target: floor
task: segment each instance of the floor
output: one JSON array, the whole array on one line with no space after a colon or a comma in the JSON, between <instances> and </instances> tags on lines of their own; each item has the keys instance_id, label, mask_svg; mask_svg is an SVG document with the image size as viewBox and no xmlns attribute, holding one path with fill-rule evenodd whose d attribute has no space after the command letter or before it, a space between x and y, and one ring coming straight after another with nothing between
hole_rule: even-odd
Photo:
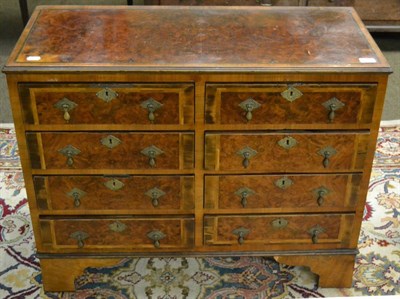
<instances>
[{"instance_id":1,"label":"floor","mask_svg":"<svg viewBox=\"0 0 400 299\"><path fill-rule=\"evenodd\" d=\"M391 120L400 119L400 33L384 34L381 33L373 35L376 41L391 65L394 73L390 76L382 120ZM19 8L18 0L0 0L0 68L3 66L7 58L10 53L23 29ZM40 5L72 4L89 5L101 4L102 5L125 5L127 0L28 0L30 12L35 6ZM6 82L4 74L0 73L0 123L9 123L13 122L10 108ZM134 3L140 3L141 1L134 0Z\"/></svg>"}]
</instances>

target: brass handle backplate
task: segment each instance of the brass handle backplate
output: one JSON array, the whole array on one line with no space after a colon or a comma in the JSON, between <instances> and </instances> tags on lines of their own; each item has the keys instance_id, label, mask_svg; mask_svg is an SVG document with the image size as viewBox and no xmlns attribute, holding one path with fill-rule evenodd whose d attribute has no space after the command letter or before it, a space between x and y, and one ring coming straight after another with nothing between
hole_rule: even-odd
<instances>
[{"instance_id":1,"label":"brass handle backplate","mask_svg":"<svg viewBox=\"0 0 400 299\"><path fill-rule=\"evenodd\" d=\"M148 113L148 119L152 124L155 120L155 116L154 112L162 107L163 105L151 97L145 101L143 101L140 105L142 108L147 109Z\"/></svg>"},{"instance_id":2,"label":"brass handle backplate","mask_svg":"<svg viewBox=\"0 0 400 299\"><path fill-rule=\"evenodd\" d=\"M75 207L79 207L80 206L82 197L84 197L86 194L87 193L77 188L74 188L69 192L66 194L74 200L74 205Z\"/></svg>"},{"instance_id":3,"label":"brass handle backplate","mask_svg":"<svg viewBox=\"0 0 400 299\"><path fill-rule=\"evenodd\" d=\"M248 99L244 101L239 104L239 107L246 111L246 116L245 114L246 119L248 122L252 120L253 116L253 111L261 107L261 103L260 105L258 102L251 98L248 98Z\"/></svg>"},{"instance_id":4,"label":"brass handle backplate","mask_svg":"<svg viewBox=\"0 0 400 299\"><path fill-rule=\"evenodd\" d=\"M67 98L64 97L53 106L63 112L63 119L67 122L69 122L71 117L70 113L69 112L73 110L77 105L77 104Z\"/></svg>"},{"instance_id":5,"label":"brass handle backplate","mask_svg":"<svg viewBox=\"0 0 400 299\"><path fill-rule=\"evenodd\" d=\"M141 153L149 158L148 162L149 164L149 166L154 167L156 166L156 156L163 154L164 152L160 149L153 145L150 146L142 150Z\"/></svg>"},{"instance_id":6,"label":"brass handle backplate","mask_svg":"<svg viewBox=\"0 0 400 299\"><path fill-rule=\"evenodd\" d=\"M315 194L317 198L317 202L318 206L322 206L324 202L326 195L328 195L329 192L330 194L330 190L329 190L325 187L322 186L317 189L314 190L314 194Z\"/></svg>"},{"instance_id":7,"label":"brass handle backplate","mask_svg":"<svg viewBox=\"0 0 400 299\"><path fill-rule=\"evenodd\" d=\"M244 168L248 168L250 164L250 158L251 158L257 154L259 153L255 150L247 146L246 147L238 151L237 154L238 155L243 157L242 164Z\"/></svg>"},{"instance_id":8,"label":"brass handle backplate","mask_svg":"<svg viewBox=\"0 0 400 299\"><path fill-rule=\"evenodd\" d=\"M152 205L155 207L159 206L159 198L165 195L166 193L163 191L155 187L145 192L145 195L149 197L150 197L151 201L152 201Z\"/></svg>"},{"instance_id":9,"label":"brass handle backplate","mask_svg":"<svg viewBox=\"0 0 400 299\"><path fill-rule=\"evenodd\" d=\"M318 225L314 227L313 227L308 231L311 236L311 240L313 244L314 244L318 243L319 239L319 235L324 232L325 232L325 229L322 227Z\"/></svg>"},{"instance_id":10,"label":"brass handle backplate","mask_svg":"<svg viewBox=\"0 0 400 299\"><path fill-rule=\"evenodd\" d=\"M83 248L85 244L84 241L84 240L88 238L89 236L86 232L80 231L76 231L71 234L70 237L77 240L78 249L79 248Z\"/></svg>"},{"instance_id":11,"label":"brass handle backplate","mask_svg":"<svg viewBox=\"0 0 400 299\"><path fill-rule=\"evenodd\" d=\"M67 145L67 146L59 150L60 151L58 152L67 157L66 165L70 167L73 166L74 162L74 161L73 157L77 155L81 152L80 150L71 145Z\"/></svg>"},{"instance_id":12,"label":"brass handle backplate","mask_svg":"<svg viewBox=\"0 0 400 299\"><path fill-rule=\"evenodd\" d=\"M153 241L153 244L155 248L160 248L160 240L164 239L166 236L163 232L156 230L148 233L147 236L149 239Z\"/></svg>"},{"instance_id":13,"label":"brass handle backplate","mask_svg":"<svg viewBox=\"0 0 400 299\"><path fill-rule=\"evenodd\" d=\"M317 152L323 157L322 165L323 163L324 168L328 168L330 163L330 158L338 152L333 148L329 146L325 148L324 148Z\"/></svg>"},{"instance_id":14,"label":"brass handle backplate","mask_svg":"<svg viewBox=\"0 0 400 299\"><path fill-rule=\"evenodd\" d=\"M238 237L238 242L241 246L244 243L245 239L244 239L250 232L250 230L246 228L242 227L240 227L231 232Z\"/></svg>"},{"instance_id":15,"label":"brass handle backplate","mask_svg":"<svg viewBox=\"0 0 400 299\"><path fill-rule=\"evenodd\" d=\"M336 111L344 107L345 105L344 103L339 100L335 97L332 98L322 104L328 111L328 120L329 122L333 122L335 117L335 111Z\"/></svg>"}]
</instances>

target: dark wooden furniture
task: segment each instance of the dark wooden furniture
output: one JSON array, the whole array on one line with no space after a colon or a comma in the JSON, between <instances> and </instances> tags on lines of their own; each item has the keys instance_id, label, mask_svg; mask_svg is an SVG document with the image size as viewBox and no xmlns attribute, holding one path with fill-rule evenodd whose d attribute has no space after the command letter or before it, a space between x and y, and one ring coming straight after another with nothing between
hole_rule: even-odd
<instances>
[{"instance_id":1,"label":"dark wooden furniture","mask_svg":"<svg viewBox=\"0 0 400 299\"><path fill-rule=\"evenodd\" d=\"M44 287L49 291L74 290L74 280L85 268L115 264L125 256L261 255L274 257L282 263L307 265L320 276L319 284L324 287L351 287L354 261L388 75L390 67L352 8L289 8L115 7L38 7L5 66L38 254L41 263Z\"/></svg>"}]
</instances>

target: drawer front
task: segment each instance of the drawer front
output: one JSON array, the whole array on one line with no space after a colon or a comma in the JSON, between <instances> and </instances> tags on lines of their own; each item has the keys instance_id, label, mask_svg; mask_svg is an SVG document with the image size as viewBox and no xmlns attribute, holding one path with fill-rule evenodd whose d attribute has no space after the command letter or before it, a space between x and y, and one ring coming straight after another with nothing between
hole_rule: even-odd
<instances>
[{"instance_id":1,"label":"drawer front","mask_svg":"<svg viewBox=\"0 0 400 299\"><path fill-rule=\"evenodd\" d=\"M61 250L86 251L96 250L119 251L129 250L133 251L144 250L158 250L180 248L189 248L193 246L193 226L194 222L192 218L136 218L100 219L70 219L40 220L43 238L43 246L49 248Z\"/></svg>"},{"instance_id":2,"label":"drawer front","mask_svg":"<svg viewBox=\"0 0 400 299\"><path fill-rule=\"evenodd\" d=\"M244 245L271 244L313 244L317 249L319 244L334 244L344 248L348 245L350 237L350 232L354 215L346 215L334 214L325 215L284 215L254 216L205 216L205 229L204 236L206 245L237 245L239 249Z\"/></svg>"},{"instance_id":3,"label":"drawer front","mask_svg":"<svg viewBox=\"0 0 400 299\"><path fill-rule=\"evenodd\" d=\"M231 209L240 210L264 208L287 208L291 209L308 208L343 208L345 207L354 208L357 201L359 186L362 175L358 174L350 175L340 175L241 175L205 176L205 208L210 209Z\"/></svg>"},{"instance_id":4,"label":"drawer front","mask_svg":"<svg viewBox=\"0 0 400 299\"><path fill-rule=\"evenodd\" d=\"M285 124L289 123L296 124L344 124L371 123L376 89L376 85L328 85L324 84L278 85L264 85L249 84L245 85L217 84L208 84L207 89L205 114L206 122L210 124Z\"/></svg>"},{"instance_id":5,"label":"drawer front","mask_svg":"<svg viewBox=\"0 0 400 299\"><path fill-rule=\"evenodd\" d=\"M194 84L129 84L119 85L115 84L103 85L87 85L59 84L41 87L36 85L23 85L21 89L23 96L31 98L31 107L26 107L25 122L39 124L192 124L194 117Z\"/></svg>"},{"instance_id":6,"label":"drawer front","mask_svg":"<svg viewBox=\"0 0 400 299\"><path fill-rule=\"evenodd\" d=\"M27 137L30 151L32 167L46 169L105 169L109 168L130 169L188 169L193 168L194 151L194 133L113 133L108 133L28 133Z\"/></svg>"},{"instance_id":7,"label":"drawer front","mask_svg":"<svg viewBox=\"0 0 400 299\"><path fill-rule=\"evenodd\" d=\"M175 210L182 211L194 209L194 180L193 176L141 176L119 177L89 176L35 176L34 181L36 197L39 207L44 210L139 210L144 211Z\"/></svg>"},{"instance_id":8,"label":"drawer front","mask_svg":"<svg viewBox=\"0 0 400 299\"><path fill-rule=\"evenodd\" d=\"M298 0L161 0L157 1L151 0L150 1L152 5L188 5L192 6L197 5L222 6L253 6L266 5L271 6L269 5L278 6L298 6Z\"/></svg>"},{"instance_id":9,"label":"drawer front","mask_svg":"<svg viewBox=\"0 0 400 299\"><path fill-rule=\"evenodd\" d=\"M255 134L251 133L235 134L205 134L205 167L209 170L242 170L246 171L305 172L311 171L320 172L330 172L338 170L361 171L364 166L365 157L367 150L369 134L337 133L324 132L311 134L303 133L276 134L272 133Z\"/></svg>"}]
</instances>

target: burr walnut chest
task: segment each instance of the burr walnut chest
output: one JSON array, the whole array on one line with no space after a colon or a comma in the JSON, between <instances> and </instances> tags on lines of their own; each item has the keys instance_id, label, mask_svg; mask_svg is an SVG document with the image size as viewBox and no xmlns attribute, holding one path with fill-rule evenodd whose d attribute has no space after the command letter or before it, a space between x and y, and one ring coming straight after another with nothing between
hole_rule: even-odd
<instances>
[{"instance_id":1,"label":"burr walnut chest","mask_svg":"<svg viewBox=\"0 0 400 299\"><path fill-rule=\"evenodd\" d=\"M283 263L308 266L320 276L319 282L322 287L351 287L353 267L387 80L390 67L352 8L182 7L123 7L43 6L37 8L5 66L31 215L38 255L41 263L44 287L49 291L73 290L75 278L88 267L114 265L127 256L208 256L255 255L270 256Z\"/></svg>"}]
</instances>

